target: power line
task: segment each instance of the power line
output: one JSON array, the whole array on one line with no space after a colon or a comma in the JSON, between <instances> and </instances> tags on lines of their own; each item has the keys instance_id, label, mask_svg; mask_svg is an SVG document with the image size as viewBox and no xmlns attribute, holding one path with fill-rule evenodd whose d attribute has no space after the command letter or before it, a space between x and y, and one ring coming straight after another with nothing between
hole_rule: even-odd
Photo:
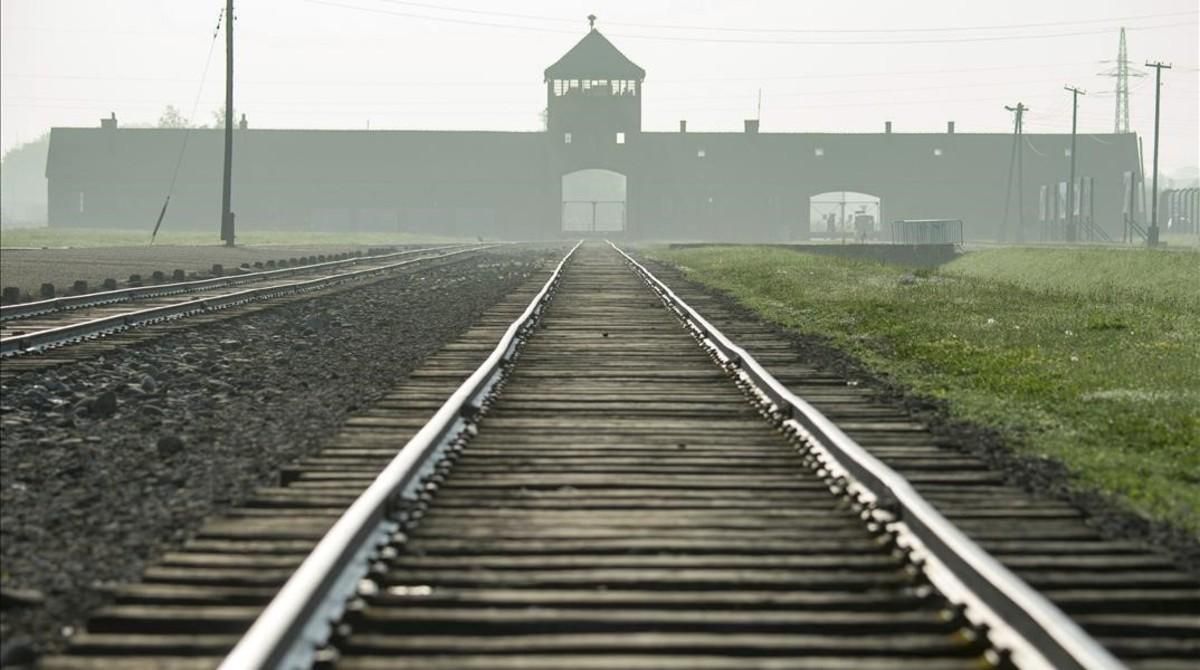
<instances>
[{"instance_id":1,"label":"power line","mask_svg":"<svg viewBox=\"0 0 1200 670\"><path fill-rule=\"evenodd\" d=\"M886 70L757 77L753 76L737 77L703 77L672 79L655 79L656 85L730 81L768 81L824 79L838 79L856 77L926 76L947 73L977 72L1042 69L1049 67L1068 67L1097 64L1104 61L1089 60L1050 64L1040 63L1036 64L890 71ZM530 84L530 80L514 81L380 80L356 81L343 79L331 80L304 79L298 80L246 79L242 83L258 85L292 85L391 86L512 86ZM197 83L197 80L188 80L171 77L155 77L102 74L92 75L0 73L0 77L20 79L46 79L114 81L135 81L181 83Z\"/></svg>"},{"instance_id":2,"label":"power line","mask_svg":"<svg viewBox=\"0 0 1200 670\"><path fill-rule=\"evenodd\" d=\"M938 39L886 40L839 40L833 41L801 40L758 40L636 35L625 34L613 36L625 39L634 39L666 41L739 44L783 45L840 46L939 44L1031 40L1106 34L1111 31L1110 27L1105 29L1028 35L984 36ZM1128 30L1144 30L1187 27L1192 26L1176 23L1131 28Z\"/></svg>"},{"instance_id":3,"label":"power line","mask_svg":"<svg viewBox=\"0 0 1200 670\"><path fill-rule=\"evenodd\" d=\"M832 78L839 79L851 77L900 76L926 76L947 73L1019 70L1028 69L1044 69L1048 67L1067 67L1094 64L1098 61L1078 61L1069 63L991 66L964 68L946 68L900 71L884 71L833 73L763 77L721 77L682 79L655 79L655 84L730 81L791 80L799 80Z\"/></svg>"},{"instance_id":4,"label":"power line","mask_svg":"<svg viewBox=\"0 0 1200 670\"><path fill-rule=\"evenodd\" d=\"M861 29L788 29L688 26L656 24L645 24L613 22L610 25L662 29L697 30L719 32L770 33L848 34L887 34L937 32L960 32L986 30L1006 30L1069 25L1094 24L1176 17L1180 16L1200 14L1200 11L1192 11L1099 19L1076 20L1037 23L919 28Z\"/></svg>"},{"instance_id":5,"label":"power line","mask_svg":"<svg viewBox=\"0 0 1200 670\"><path fill-rule=\"evenodd\" d=\"M223 7L218 16L217 23L214 30L199 85L192 108L190 119L184 119L187 125L164 201L150 238L150 244L153 245L158 231L163 221L168 208L170 199L173 193L192 130L191 121L197 113L218 35L225 12Z\"/></svg>"},{"instance_id":6,"label":"power line","mask_svg":"<svg viewBox=\"0 0 1200 670\"><path fill-rule=\"evenodd\" d=\"M843 34L883 34L921 32L944 32L990 30L1005 30L1068 25L1094 24L1176 17L1199 14L1199 10L1139 15L1098 19L1086 19L1051 22L965 26L935 27L926 28L916 27L873 29L775 28L689 25L610 21L608 25L638 28L747 33ZM578 20L572 18L471 9L404 0L376 0L387 4L408 6L464 14L535 20L559 23L579 24Z\"/></svg>"},{"instance_id":7,"label":"power line","mask_svg":"<svg viewBox=\"0 0 1200 670\"><path fill-rule=\"evenodd\" d=\"M850 46L879 45L940 44L1018 40L1043 39L1102 34L1110 31L1106 29L1026 35L984 36L936 39L886 40L803 40L747 39L629 34L610 34L613 38L656 41L769 45ZM578 31L545 27L446 17L442 17L346 4L329 0L304 0L309 3L383 15L389 15L438 22L548 33L577 34ZM1168 28L1191 27L1181 23L1171 23L1137 27L1129 30L1146 30Z\"/></svg>"}]
</instances>

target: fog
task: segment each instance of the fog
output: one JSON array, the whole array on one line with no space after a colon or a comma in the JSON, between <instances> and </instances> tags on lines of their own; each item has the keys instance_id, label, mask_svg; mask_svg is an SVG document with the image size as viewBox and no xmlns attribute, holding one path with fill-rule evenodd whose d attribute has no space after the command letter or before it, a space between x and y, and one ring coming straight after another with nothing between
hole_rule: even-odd
<instances>
[{"instance_id":1,"label":"fog","mask_svg":"<svg viewBox=\"0 0 1200 670\"><path fill-rule=\"evenodd\" d=\"M874 230L889 218L970 218L973 237L1003 240L1015 224L999 222L1006 198L1013 116L1004 106L1024 102L1025 209L1009 217L1052 218L1047 203L1067 176L1064 139L1071 131L1071 98L1063 84L1084 87L1078 114L1080 177L1098 179L1096 207L1118 212L1100 225L1120 235L1125 171L1150 170L1154 81L1143 62L1165 61L1160 162L1162 187L1190 185L1200 164L1196 49L1200 16L1191 2L925 3L756 3L753 10L733 3L608 2L599 8L580 2L424 3L383 0L238 1L235 108L250 130L235 141L246 164L235 159L235 208L261 225L385 229L394 226L459 234L543 235L547 227L508 222L577 216L563 176L575 169L606 169L624 175L630 212L604 214L625 219L644 236L690 237L739 238L721 220L746 214L755 240L803 239L821 226L810 223L809 201L822 193L861 192L876 197ZM55 128L98 128L101 117L115 116L119 130L159 126L217 126L223 101L223 39L213 33L223 2L160 3L15 0L3 3L0 142L7 153ZM38 165L44 143L5 160L5 220L50 220L51 225L142 225L155 216L168 189L155 181L180 166L170 225L205 226L213 190L212 161L220 160L220 132L130 140L126 157L150 172L113 188L70 182L79 172L65 167L47 202L26 165ZM526 136L542 133L553 97L542 72L587 35L590 12L599 14L595 27L646 74L637 89L637 119L601 130L632 134L620 150L579 130L569 152L556 141L533 144ZM1132 75L1129 86L1130 129L1146 146L1140 159L1136 143L1112 134L1117 125L1114 68L1120 27L1126 27ZM342 200L311 201L295 212L280 203L312 192L308 184L356 165ZM426 176L455 174L461 188L431 194ZM322 134L262 135L265 129L359 131L330 138ZM92 135L63 136L62 148L88 153ZM296 170L291 183L264 187L263 173ZM910 183L914 164L922 172L941 189ZM871 142L888 125L893 144ZM390 179L408 182L384 198ZM825 161L796 161L821 150ZM747 143L750 118L760 136ZM563 220L559 231L588 225ZM509 168L485 165L507 156ZM686 119L687 147L678 137Z\"/></svg>"}]
</instances>

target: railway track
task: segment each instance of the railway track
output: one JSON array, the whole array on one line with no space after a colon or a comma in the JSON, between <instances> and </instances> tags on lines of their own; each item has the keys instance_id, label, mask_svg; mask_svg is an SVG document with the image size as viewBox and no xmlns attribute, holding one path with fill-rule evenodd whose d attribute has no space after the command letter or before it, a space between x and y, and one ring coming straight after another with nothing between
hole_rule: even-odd
<instances>
[{"instance_id":1,"label":"railway track","mask_svg":"<svg viewBox=\"0 0 1200 670\"><path fill-rule=\"evenodd\" d=\"M189 318L210 316L230 308L295 296L346 284L380 278L390 273L426 267L434 263L455 262L476 251L491 248L483 245L426 248L242 275L96 293L4 307L0 327L0 355L5 361L6 373L49 366L75 359L72 355L62 356L59 350L69 345L94 343L100 338L147 326Z\"/></svg>"},{"instance_id":2,"label":"railway track","mask_svg":"<svg viewBox=\"0 0 1200 670\"><path fill-rule=\"evenodd\" d=\"M330 272L356 265L387 261L417 254L455 248L454 244L435 247L426 247L379 253L369 253L365 258L360 254L343 254L347 258L334 258L327 260L322 255L319 261L313 256L311 262L292 260L296 265L274 269L274 261L269 269L196 279L130 286L126 288L100 291L0 306L0 323L97 306L132 301L144 301L167 296L204 293L210 297L220 295L222 289L234 286L281 280L286 278Z\"/></svg>"},{"instance_id":3,"label":"railway track","mask_svg":"<svg viewBox=\"0 0 1200 670\"><path fill-rule=\"evenodd\" d=\"M1151 553L1095 536L1074 508L1031 498L967 457L946 452L908 418L829 375L798 365L766 331L742 328L774 376L653 277L616 251L595 245L581 248L546 285L519 292L372 409L353 419L329 447L285 472L281 485L260 490L241 507L204 525L183 550L166 555L137 584L121 587L62 655L44 660L43 668L154 667L307 667L314 662L346 668L615 668L708 667L954 668L1012 664L1021 667L1191 667L1198 653L1200 594L1196 581Z\"/></svg>"}]
</instances>

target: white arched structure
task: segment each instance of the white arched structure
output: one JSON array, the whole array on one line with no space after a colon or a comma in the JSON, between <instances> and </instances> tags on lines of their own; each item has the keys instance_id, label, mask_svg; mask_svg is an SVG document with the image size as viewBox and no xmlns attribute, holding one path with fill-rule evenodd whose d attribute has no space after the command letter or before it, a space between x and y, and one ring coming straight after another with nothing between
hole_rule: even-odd
<instances>
[{"instance_id":1,"label":"white arched structure","mask_svg":"<svg viewBox=\"0 0 1200 670\"><path fill-rule=\"evenodd\" d=\"M615 232L624 231L626 227L626 175L603 169L584 169L562 175L562 232Z\"/></svg>"},{"instance_id":2,"label":"white arched structure","mask_svg":"<svg viewBox=\"0 0 1200 670\"><path fill-rule=\"evenodd\" d=\"M878 239L882 233L882 203L880 197L866 193L847 191L831 191L811 196L810 201L810 229L812 238L834 238L867 240Z\"/></svg>"}]
</instances>

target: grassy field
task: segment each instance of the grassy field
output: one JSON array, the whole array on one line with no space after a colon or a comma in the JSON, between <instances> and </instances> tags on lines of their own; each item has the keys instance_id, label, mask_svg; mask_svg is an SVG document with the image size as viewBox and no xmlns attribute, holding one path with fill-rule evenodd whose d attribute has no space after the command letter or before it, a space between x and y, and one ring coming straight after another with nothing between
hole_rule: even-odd
<instances>
[{"instance_id":1,"label":"grassy field","mask_svg":"<svg viewBox=\"0 0 1200 670\"><path fill-rule=\"evenodd\" d=\"M6 228L0 234L0 247L65 247L86 248L120 246L146 246L150 240L149 231L141 230L50 228ZM238 234L238 245L287 245L298 246L321 245L379 245L462 241L447 237L421 236L402 233L367 233L363 232L327 233L296 231L250 231ZM209 246L221 244L218 230L208 231L161 231L155 240L156 245L191 245Z\"/></svg>"},{"instance_id":2,"label":"grassy field","mask_svg":"<svg viewBox=\"0 0 1200 670\"><path fill-rule=\"evenodd\" d=\"M1200 253L1088 249L1001 248L970 253L937 271L920 271L768 248L709 248L653 252L656 257L681 265L689 277L728 292L769 319L797 331L821 335L918 392L947 400L955 416L999 428L1025 453L1050 456L1068 464L1079 484L1117 495L1139 512L1200 534Z\"/></svg>"}]
</instances>

